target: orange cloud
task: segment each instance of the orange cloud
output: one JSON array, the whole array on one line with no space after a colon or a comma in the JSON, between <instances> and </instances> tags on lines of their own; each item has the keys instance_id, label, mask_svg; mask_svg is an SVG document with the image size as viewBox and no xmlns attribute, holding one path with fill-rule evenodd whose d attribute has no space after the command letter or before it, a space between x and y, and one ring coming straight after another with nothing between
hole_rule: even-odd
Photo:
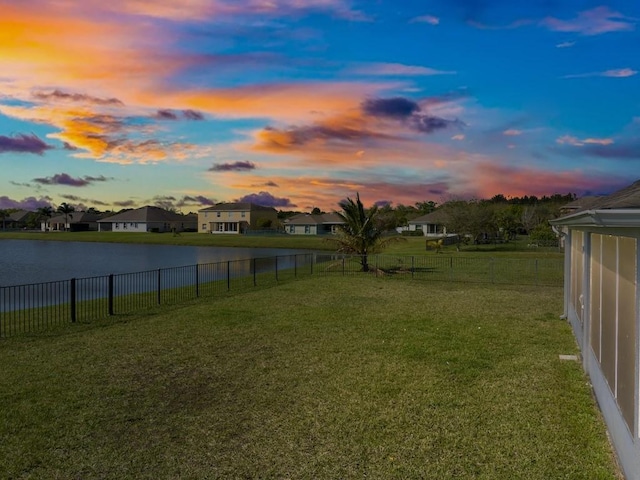
<instances>
[{"instance_id":1,"label":"orange cloud","mask_svg":"<svg viewBox=\"0 0 640 480\"><path fill-rule=\"evenodd\" d=\"M260 118L271 119L276 118L280 121L289 122L309 121L358 108L363 97L375 94L383 89L388 88L390 84L379 83L321 82L260 84L223 89L211 89L207 90L142 92L138 93L137 100L144 105L157 101L156 95L161 95L169 107L191 108L226 118Z\"/></svg>"}]
</instances>

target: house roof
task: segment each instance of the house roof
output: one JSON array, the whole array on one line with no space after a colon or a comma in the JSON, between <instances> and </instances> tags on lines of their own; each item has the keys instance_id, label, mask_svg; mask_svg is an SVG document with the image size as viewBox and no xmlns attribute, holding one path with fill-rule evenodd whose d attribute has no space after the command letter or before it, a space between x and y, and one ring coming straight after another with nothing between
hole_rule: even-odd
<instances>
[{"instance_id":1,"label":"house roof","mask_svg":"<svg viewBox=\"0 0 640 480\"><path fill-rule=\"evenodd\" d=\"M10 214L9 217L12 220L16 222L24 221L29 214L33 213L25 210L20 210Z\"/></svg>"},{"instance_id":2,"label":"house roof","mask_svg":"<svg viewBox=\"0 0 640 480\"><path fill-rule=\"evenodd\" d=\"M278 212L272 207L267 207L255 204L248 202L238 202L234 203L219 203L215 205L199 210L199 212L216 211L261 211Z\"/></svg>"},{"instance_id":3,"label":"house roof","mask_svg":"<svg viewBox=\"0 0 640 480\"><path fill-rule=\"evenodd\" d=\"M80 211L75 211L68 214L67 219L65 219L65 214L60 214L52 217L46 221L51 224L54 223L65 223L65 220L67 220L69 224L96 222L101 217L97 214Z\"/></svg>"},{"instance_id":4,"label":"house roof","mask_svg":"<svg viewBox=\"0 0 640 480\"><path fill-rule=\"evenodd\" d=\"M592 209L622 209L633 208L640 209L640 179L632 184L607 196L601 197L598 201L593 203L589 208Z\"/></svg>"},{"instance_id":5,"label":"house roof","mask_svg":"<svg viewBox=\"0 0 640 480\"><path fill-rule=\"evenodd\" d=\"M98 220L99 223L133 222L147 223L156 222L194 221L194 217L182 215L154 206L145 206L140 208L126 211Z\"/></svg>"},{"instance_id":6,"label":"house roof","mask_svg":"<svg viewBox=\"0 0 640 480\"><path fill-rule=\"evenodd\" d=\"M335 213L328 213L316 215L308 214L299 214L289 218L284 222L289 225L313 225L344 224L344 221Z\"/></svg>"},{"instance_id":7,"label":"house roof","mask_svg":"<svg viewBox=\"0 0 640 480\"><path fill-rule=\"evenodd\" d=\"M604 196L586 196L577 199L562 206L560 209L563 212L569 213L589 209L593 205L600 201Z\"/></svg>"},{"instance_id":8,"label":"house roof","mask_svg":"<svg viewBox=\"0 0 640 480\"><path fill-rule=\"evenodd\" d=\"M444 223L445 213L440 209L432 211L428 214L418 217L417 217L407 222L410 224L440 224Z\"/></svg>"},{"instance_id":9,"label":"house roof","mask_svg":"<svg viewBox=\"0 0 640 480\"><path fill-rule=\"evenodd\" d=\"M553 225L558 225L579 226L640 227L640 180L628 186L607 196L599 197L589 201L586 208L573 212L559 218L549 221Z\"/></svg>"}]
</instances>

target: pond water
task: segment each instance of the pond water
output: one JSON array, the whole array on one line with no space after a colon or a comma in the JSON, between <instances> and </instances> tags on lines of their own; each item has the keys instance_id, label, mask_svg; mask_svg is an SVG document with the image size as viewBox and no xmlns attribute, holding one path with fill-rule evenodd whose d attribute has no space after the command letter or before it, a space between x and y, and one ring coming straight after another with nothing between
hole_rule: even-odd
<instances>
[{"instance_id":1,"label":"pond water","mask_svg":"<svg viewBox=\"0 0 640 480\"><path fill-rule=\"evenodd\" d=\"M38 240L22 240L2 239L0 243L0 287L38 283L114 274L138 272L157 269L244 259L269 257L302 253L307 251L290 249L213 247L126 244L82 242L69 242Z\"/></svg>"}]
</instances>

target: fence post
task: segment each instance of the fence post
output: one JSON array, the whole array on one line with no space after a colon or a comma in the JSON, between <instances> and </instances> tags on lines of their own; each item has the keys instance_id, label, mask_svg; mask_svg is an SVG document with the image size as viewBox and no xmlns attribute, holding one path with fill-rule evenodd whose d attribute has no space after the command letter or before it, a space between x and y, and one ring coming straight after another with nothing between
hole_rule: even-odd
<instances>
[{"instance_id":1,"label":"fence post","mask_svg":"<svg viewBox=\"0 0 640 480\"><path fill-rule=\"evenodd\" d=\"M230 289L230 261L227 261L227 287L229 291Z\"/></svg>"},{"instance_id":2,"label":"fence post","mask_svg":"<svg viewBox=\"0 0 640 480\"><path fill-rule=\"evenodd\" d=\"M257 284L256 283L256 260L255 256L252 260L253 266L253 282L254 288Z\"/></svg>"},{"instance_id":3,"label":"fence post","mask_svg":"<svg viewBox=\"0 0 640 480\"><path fill-rule=\"evenodd\" d=\"M158 269L157 274L157 302L159 306L161 303L161 269Z\"/></svg>"},{"instance_id":4,"label":"fence post","mask_svg":"<svg viewBox=\"0 0 640 480\"><path fill-rule=\"evenodd\" d=\"M450 257L450 279L452 282L454 278L453 267L453 257Z\"/></svg>"},{"instance_id":5,"label":"fence post","mask_svg":"<svg viewBox=\"0 0 640 480\"><path fill-rule=\"evenodd\" d=\"M316 254L314 253L315 254L310 254L312 255L310 265L310 274L313 275L313 265L315 260L316 262Z\"/></svg>"},{"instance_id":6,"label":"fence post","mask_svg":"<svg viewBox=\"0 0 640 480\"><path fill-rule=\"evenodd\" d=\"M344 277L345 274L345 258L343 254L342 261L342 273Z\"/></svg>"},{"instance_id":7,"label":"fence post","mask_svg":"<svg viewBox=\"0 0 640 480\"><path fill-rule=\"evenodd\" d=\"M415 257L413 255L411 258L411 275L412 279L414 278L415 266L414 261Z\"/></svg>"},{"instance_id":8,"label":"fence post","mask_svg":"<svg viewBox=\"0 0 640 480\"><path fill-rule=\"evenodd\" d=\"M195 267L195 281L196 297L199 297L199 264L196 264Z\"/></svg>"},{"instance_id":9,"label":"fence post","mask_svg":"<svg viewBox=\"0 0 640 480\"><path fill-rule=\"evenodd\" d=\"M70 310L71 322L74 323L76 322L76 279L72 278L70 281Z\"/></svg>"},{"instance_id":10,"label":"fence post","mask_svg":"<svg viewBox=\"0 0 640 480\"><path fill-rule=\"evenodd\" d=\"M111 316L114 314L113 304L114 300L114 276L115 275L111 274L108 277L108 315Z\"/></svg>"},{"instance_id":11,"label":"fence post","mask_svg":"<svg viewBox=\"0 0 640 480\"><path fill-rule=\"evenodd\" d=\"M294 254L294 278L297 278L297 254Z\"/></svg>"},{"instance_id":12,"label":"fence post","mask_svg":"<svg viewBox=\"0 0 640 480\"><path fill-rule=\"evenodd\" d=\"M495 260L492 256L489 261L490 261L490 277L491 283L495 283L494 278L494 260Z\"/></svg>"}]
</instances>

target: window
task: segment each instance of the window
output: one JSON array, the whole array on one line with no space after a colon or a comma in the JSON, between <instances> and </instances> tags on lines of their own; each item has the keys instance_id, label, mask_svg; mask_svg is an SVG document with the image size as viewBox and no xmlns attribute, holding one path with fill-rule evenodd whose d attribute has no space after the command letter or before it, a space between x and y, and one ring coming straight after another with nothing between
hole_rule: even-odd
<instances>
[{"instance_id":1,"label":"window","mask_svg":"<svg viewBox=\"0 0 640 480\"><path fill-rule=\"evenodd\" d=\"M127 223L123 222L123 229L127 229Z\"/></svg>"},{"instance_id":2,"label":"window","mask_svg":"<svg viewBox=\"0 0 640 480\"><path fill-rule=\"evenodd\" d=\"M311 232L311 227L309 225L305 225L305 234L310 234Z\"/></svg>"},{"instance_id":3,"label":"window","mask_svg":"<svg viewBox=\"0 0 640 480\"><path fill-rule=\"evenodd\" d=\"M202 225L202 230L207 230L207 225L208 224L204 223Z\"/></svg>"},{"instance_id":4,"label":"window","mask_svg":"<svg viewBox=\"0 0 640 480\"><path fill-rule=\"evenodd\" d=\"M244 211L241 212L241 217L244 218L246 217L246 212Z\"/></svg>"},{"instance_id":5,"label":"window","mask_svg":"<svg viewBox=\"0 0 640 480\"><path fill-rule=\"evenodd\" d=\"M221 212L217 211L219 212L216 212L216 217L220 218L221 216Z\"/></svg>"},{"instance_id":6,"label":"window","mask_svg":"<svg viewBox=\"0 0 640 480\"><path fill-rule=\"evenodd\" d=\"M294 233L295 231L295 226L293 225L289 225L289 233Z\"/></svg>"}]
</instances>

